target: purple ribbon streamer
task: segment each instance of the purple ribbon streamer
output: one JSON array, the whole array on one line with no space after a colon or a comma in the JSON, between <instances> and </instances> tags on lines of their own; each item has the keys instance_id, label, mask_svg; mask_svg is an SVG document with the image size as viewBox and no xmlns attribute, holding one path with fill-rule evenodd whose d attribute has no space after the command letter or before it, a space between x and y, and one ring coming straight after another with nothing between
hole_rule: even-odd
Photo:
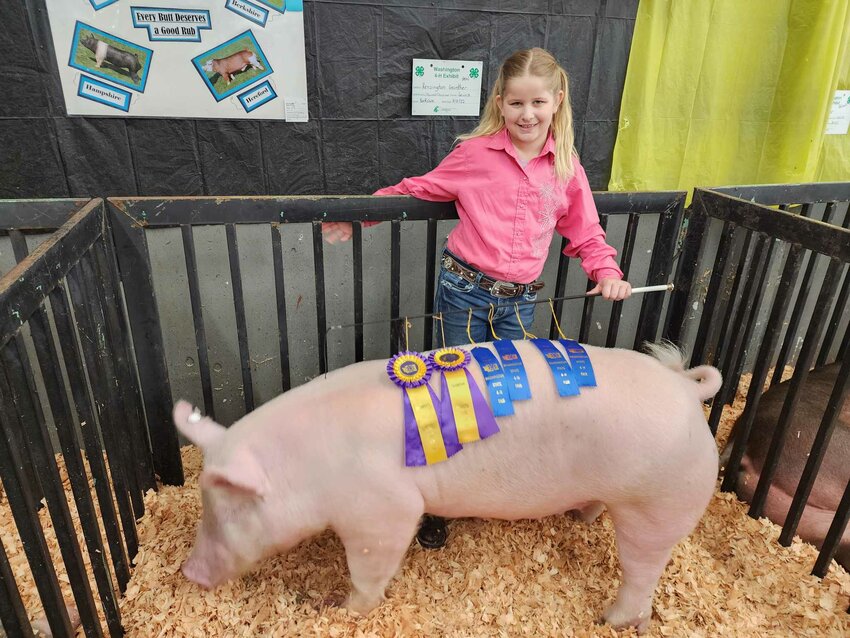
<instances>
[{"instance_id":1,"label":"purple ribbon streamer","mask_svg":"<svg viewBox=\"0 0 850 638\"><path fill-rule=\"evenodd\" d=\"M500 430L485 398L478 387L468 369L464 367L464 372L469 386L478 432L481 440L498 433ZM440 420L444 438L446 441L447 430L451 431L454 441L458 441L458 437L456 424L451 403L451 399L445 375L443 373L441 387Z\"/></svg>"},{"instance_id":2,"label":"purple ribbon streamer","mask_svg":"<svg viewBox=\"0 0 850 638\"><path fill-rule=\"evenodd\" d=\"M427 465L427 462L421 440L420 434L407 391L403 389L405 446L405 465L409 467ZM451 457L462 449L453 420L448 424L441 414L441 410L435 410L439 422L447 457ZM438 400L430 385L426 385L433 405L438 406Z\"/></svg>"}]
</instances>

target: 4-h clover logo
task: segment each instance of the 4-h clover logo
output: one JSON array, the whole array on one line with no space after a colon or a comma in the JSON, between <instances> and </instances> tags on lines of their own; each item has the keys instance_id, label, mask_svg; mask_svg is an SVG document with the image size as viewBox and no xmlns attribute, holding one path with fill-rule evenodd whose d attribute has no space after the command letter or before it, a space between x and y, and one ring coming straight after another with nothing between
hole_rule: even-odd
<instances>
[{"instance_id":1,"label":"4-h clover logo","mask_svg":"<svg viewBox=\"0 0 850 638\"><path fill-rule=\"evenodd\" d=\"M469 72L469 74L470 78L474 79L478 77L479 75L479 70L476 68L471 68Z\"/></svg>"},{"instance_id":2,"label":"4-h clover logo","mask_svg":"<svg viewBox=\"0 0 850 638\"><path fill-rule=\"evenodd\" d=\"M418 77L422 77L424 74L424 67L422 66L417 66L415 69L415 75Z\"/></svg>"}]
</instances>

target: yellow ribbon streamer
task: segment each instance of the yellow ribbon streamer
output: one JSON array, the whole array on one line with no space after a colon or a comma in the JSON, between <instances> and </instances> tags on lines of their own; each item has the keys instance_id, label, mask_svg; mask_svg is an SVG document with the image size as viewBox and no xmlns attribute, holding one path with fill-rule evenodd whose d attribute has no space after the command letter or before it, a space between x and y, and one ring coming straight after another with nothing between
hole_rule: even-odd
<instances>
[{"instance_id":1,"label":"yellow ribbon streamer","mask_svg":"<svg viewBox=\"0 0 850 638\"><path fill-rule=\"evenodd\" d=\"M431 464L446 460L448 457L440 428L438 416L426 384L416 387L406 389L417 425L427 464Z\"/></svg>"},{"instance_id":2,"label":"yellow ribbon streamer","mask_svg":"<svg viewBox=\"0 0 850 638\"><path fill-rule=\"evenodd\" d=\"M447 386L458 436L460 443L468 443L480 440L479 431L470 389L465 370L460 369L452 371L444 371L443 373Z\"/></svg>"}]
</instances>

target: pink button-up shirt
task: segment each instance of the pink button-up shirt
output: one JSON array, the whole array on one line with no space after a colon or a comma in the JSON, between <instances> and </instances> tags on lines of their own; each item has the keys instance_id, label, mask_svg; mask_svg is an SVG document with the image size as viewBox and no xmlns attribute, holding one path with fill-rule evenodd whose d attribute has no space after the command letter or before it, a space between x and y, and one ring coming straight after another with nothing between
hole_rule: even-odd
<instances>
[{"instance_id":1,"label":"pink button-up shirt","mask_svg":"<svg viewBox=\"0 0 850 638\"><path fill-rule=\"evenodd\" d=\"M554 172L554 140L551 134L539 155L522 166L506 129L492 135L469 139L457 145L436 168L423 176L406 178L397 184L376 191L375 196L404 194L428 201L455 201L460 223L449 233L447 247L452 253L492 278L517 283L531 283L542 273L554 230L569 240L564 252L569 257L580 257L582 267L590 279L623 278L615 259L616 250L607 244L584 169L574 157L575 176L566 184L557 182Z\"/></svg>"}]
</instances>

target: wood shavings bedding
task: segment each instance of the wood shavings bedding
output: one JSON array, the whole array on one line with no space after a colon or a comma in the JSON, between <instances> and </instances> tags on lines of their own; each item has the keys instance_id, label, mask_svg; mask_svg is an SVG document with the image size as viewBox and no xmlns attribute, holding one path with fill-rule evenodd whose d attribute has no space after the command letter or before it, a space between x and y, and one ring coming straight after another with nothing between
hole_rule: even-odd
<instances>
[{"instance_id":1,"label":"wood shavings bedding","mask_svg":"<svg viewBox=\"0 0 850 638\"><path fill-rule=\"evenodd\" d=\"M364 618L324 604L331 598L341 599L349 588L343 546L330 531L305 542L286 555L270 558L243 578L206 592L184 578L179 568L191 549L201 509L197 480L202 461L201 451L189 446L182 451L187 483L182 487L165 486L146 495L146 514L138 526L140 549L126 594L120 601L122 621L129 637L189 637L320 636L363 638L370 636L548 636L605 637L637 635L634 630L619 632L595 622L615 594L619 577L613 529L606 513L589 526L567 515L535 521L510 522L466 519L451 522L449 543L443 550L423 550L414 543L387 594L388 601ZM650 636L762 638L768 636L844 637L850 635L850 575L834 563L823 582L809 574L818 550L797 539L788 549L777 544L780 528L765 519L752 520L734 494L717 493L697 529L677 546L656 591ZM18 541L7 511L2 521L2 540L18 575L29 571ZM30 577L18 580L31 615L38 615L38 598ZM744 399L740 395L735 405L725 410L718 439L723 443ZM50 533L49 545L58 562L58 546Z\"/></svg>"}]
</instances>

